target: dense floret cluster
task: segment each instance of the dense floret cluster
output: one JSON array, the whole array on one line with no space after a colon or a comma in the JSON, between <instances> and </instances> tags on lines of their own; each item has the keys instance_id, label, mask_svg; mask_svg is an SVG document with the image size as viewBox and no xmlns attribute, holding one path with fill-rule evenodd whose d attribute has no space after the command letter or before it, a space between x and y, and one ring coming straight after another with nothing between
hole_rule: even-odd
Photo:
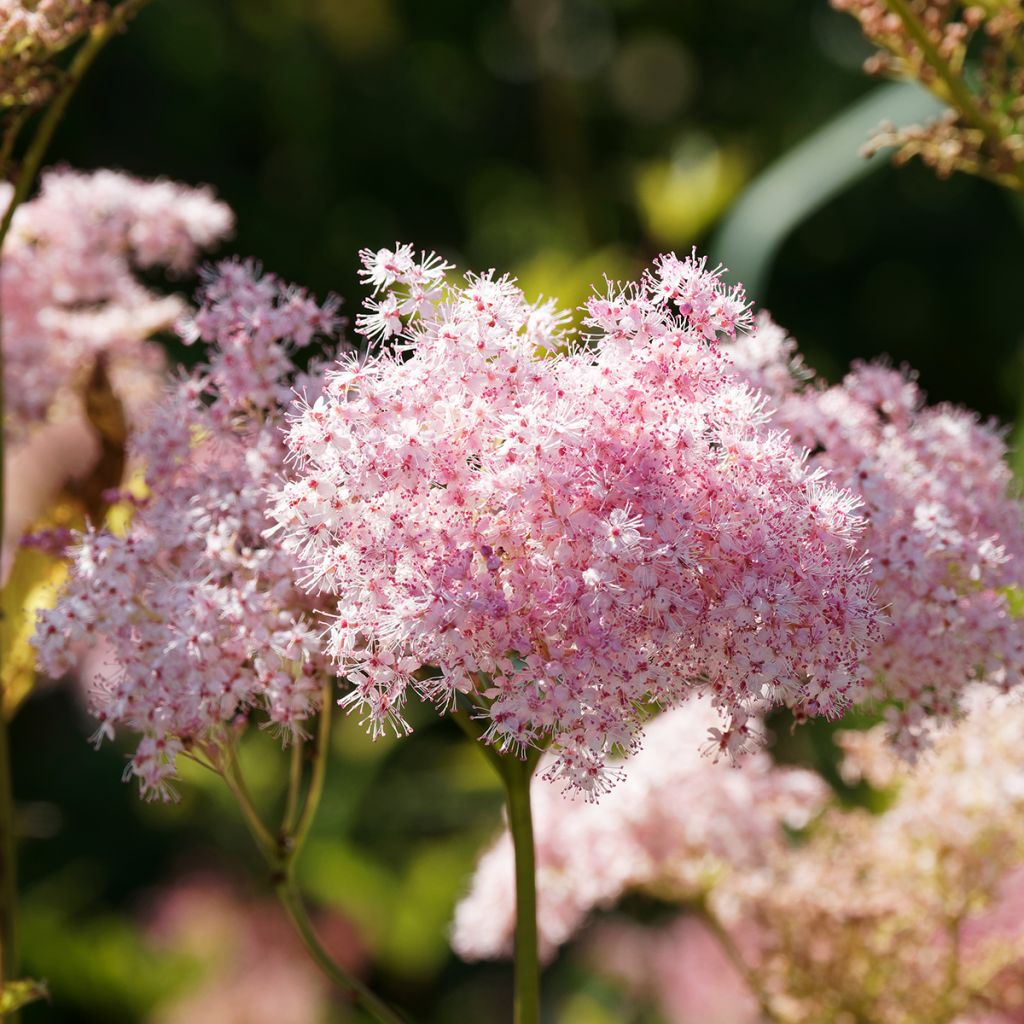
<instances>
[{"instance_id":1,"label":"dense floret cluster","mask_svg":"<svg viewBox=\"0 0 1024 1024\"><path fill-rule=\"evenodd\" d=\"M838 714L858 692L860 664L879 629L869 572L856 547L861 527L853 498L808 469L784 436L766 426L762 396L735 378L715 339L749 323L747 304L700 259L663 256L640 282L593 297L587 308L590 347L574 345L552 303L529 303L513 281L490 272L452 283L441 260L400 248L363 253L364 275L376 294L358 325L367 335L399 342L367 357L349 357L329 371L325 391L293 420L288 441L297 474L282 492L275 512L288 551L305 567L304 585L333 607L327 650L354 685L342 703L368 717L374 730L406 728L402 707L413 690L446 708L466 694L490 741L503 751L551 743L548 774L593 794L608 785L608 757L634 745L648 703L676 704L698 687L709 689L725 721L714 730L715 746L732 755L750 741L747 718L782 701L811 714Z\"/></svg>"},{"instance_id":2,"label":"dense floret cluster","mask_svg":"<svg viewBox=\"0 0 1024 1024\"><path fill-rule=\"evenodd\" d=\"M755 333L730 346L740 372L771 395L775 423L789 431L796 446L811 450L811 463L861 497L873 577L888 615L881 642L872 648L867 659L871 695L899 702L891 712L893 732L910 757L927 740L926 719L950 717L958 711L960 694L975 679L1006 690L1019 685L1024 671L1024 630L1016 612L1024 568L1024 514L1012 487L1003 432L969 412L948 405L928 406L912 377L881 365L857 364L841 384L829 388L807 381L792 343L777 326L764 319Z\"/></svg>"},{"instance_id":3,"label":"dense floret cluster","mask_svg":"<svg viewBox=\"0 0 1024 1024\"><path fill-rule=\"evenodd\" d=\"M319 306L306 295L247 264L226 263L208 278L199 312L183 327L187 340L203 339L213 345L210 362L179 381L136 442L137 453L146 466L150 496L141 502L126 536L101 530L88 532L75 554L72 581L54 610L42 613L37 636L41 664L53 676L72 668L75 644L105 640L114 664L93 681L91 700L103 737L123 726L143 736L130 768L148 794L165 796L177 753L192 747L215 748L229 724L250 711L261 713L287 736L296 733L319 705L327 669L318 647L315 602L293 585L291 556L267 538L267 492L284 468L283 407L294 387L303 390L310 381L295 378L291 357L295 350L337 330L336 301Z\"/></svg>"}]
</instances>

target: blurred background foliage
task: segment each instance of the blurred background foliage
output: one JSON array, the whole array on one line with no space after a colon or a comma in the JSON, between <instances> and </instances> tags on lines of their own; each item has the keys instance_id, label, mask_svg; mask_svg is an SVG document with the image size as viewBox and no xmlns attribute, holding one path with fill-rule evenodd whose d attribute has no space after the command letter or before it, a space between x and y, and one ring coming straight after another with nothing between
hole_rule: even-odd
<instances>
[{"instance_id":1,"label":"blurred background foliage","mask_svg":"<svg viewBox=\"0 0 1024 1024\"><path fill-rule=\"evenodd\" d=\"M356 251L404 240L440 251L464 267L511 269L531 294L555 295L576 307L602 275L632 277L659 251L698 245L756 279L754 299L797 337L811 365L835 380L852 359L882 356L917 367L931 399L960 402L1011 423L1017 415L1024 374L1019 294L1022 209L1016 199L976 179L937 180L923 167L864 166L855 152L878 118L878 88L859 71L868 49L855 23L818 0L720 0L716 4L646 0L479 0L475 4L375 0L156 0L105 54L77 97L51 151L51 162L211 184L239 216L231 252L254 256L287 279L347 297L351 316L359 304ZM54 1001L25 1011L25 1022L174 1021L314 1024L358 1019L298 967L288 979L246 961L246 936L287 929L268 909L266 880L228 795L213 776L190 773L176 805L147 805L119 781L125 751L111 744L94 753L85 740L92 729L71 687L50 685L26 704L13 727L15 788L19 804L25 969L50 981ZM337 722L326 798L300 870L303 885L323 910L322 927L354 965L363 962L378 990L420 1020L447 1024L508 1019L510 965L462 965L446 950L446 924L478 850L499 826L500 794L483 761L454 728L423 710L412 739L370 744L355 721ZM569 954L553 966L547 982L552 1019L581 1024L655 1021ZM282 798L283 761L271 737L255 736L244 753L257 800L269 808ZM808 727L787 741L786 756L829 766L828 732ZM168 925L188 890L216 909L205 924ZM890 116L928 106L902 90L880 101ZM309 997L274 1009L289 984ZM217 983L234 994L218 1003Z\"/></svg>"}]
</instances>

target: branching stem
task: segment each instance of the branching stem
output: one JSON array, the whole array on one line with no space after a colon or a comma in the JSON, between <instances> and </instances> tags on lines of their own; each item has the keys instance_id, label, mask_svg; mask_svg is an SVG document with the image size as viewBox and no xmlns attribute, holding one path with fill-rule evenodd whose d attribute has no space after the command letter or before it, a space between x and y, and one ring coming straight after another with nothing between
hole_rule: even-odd
<instances>
[{"instance_id":1,"label":"branching stem","mask_svg":"<svg viewBox=\"0 0 1024 1024\"><path fill-rule=\"evenodd\" d=\"M404 1024L401 1018L355 976L333 960L319 940L302 900L294 875L294 866L304 845L321 799L325 778L333 696L332 682L328 680L323 689L321 710L313 752L313 764L308 791L296 821L291 821L296 815L299 794L301 790L302 753L298 740L293 748L287 801L281 828L275 839L255 807L243 778L233 742L226 744L221 762L221 774L239 805L251 835L270 869L275 893L313 960L331 982L349 993L380 1024Z\"/></svg>"}]
</instances>

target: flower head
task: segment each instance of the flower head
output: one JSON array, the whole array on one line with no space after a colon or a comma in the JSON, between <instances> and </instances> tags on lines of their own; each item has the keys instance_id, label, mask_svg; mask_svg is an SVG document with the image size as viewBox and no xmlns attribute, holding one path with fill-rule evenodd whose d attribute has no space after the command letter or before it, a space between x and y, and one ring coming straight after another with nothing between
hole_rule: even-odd
<instances>
[{"instance_id":1,"label":"flower head","mask_svg":"<svg viewBox=\"0 0 1024 1024\"><path fill-rule=\"evenodd\" d=\"M126 535L90 529L74 554L71 582L54 609L40 615L36 640L42 667L54 676L70 669L73 644L105 641L116 664L93 679L90 703L101 724L96 737L111 736L115 727L127 728L143 736L126 773L137 776L147 794L166 796L181 751L213 749L242 715L259 714L287 736L299 732L320 701L327 666L320 653L314 600L294 587L291 556L267 538L267 490L283 470L282 414L291 390L310 387L285 357L291 351L337 329L334 300L322 306L250 264L226 263L207 276L200 309L186 331L213 344L210 362L178 381L135 444L146 467L149 497L141 501ZM222 301L229 285L231 302Z\"/></svg>"},{"instance_id":2,"label":"flower head","mask_svg":"<svg viewBox=\"0 0 1024 1024\"><path fill-rule=\"evenodd\" d=\"M593 347L575 345L552 304L530 304L511 279L490 272L451 282L437 256L416 257L409 246L363 254L364 277L376 290L359 327L371 337L397 337L397 346L343 359L328 373L325 390L293 419L288 442L296 473L278 497L275 514L287 548L302 563L306 589L326 596L332 612L327 648L353 685L343 703L368 719L374 731L407 729L402 706L414 691L444 708L466 694L486 726L485 739L506 751L551 743L549 774L594 795L616 776L605 767L610 754L635 745L647 703L675 704L697 687L711 688L732 752L744 744L748 715L779 701L834 715L857 693L859 665L879 621L866 565L855 550L861 525L850 497L807 470L784 437L765 424L764 398L736 379L714 339L747 323L746 303L699 259L664 256L640 282L593 296L586 314Z\"/></svg>"}]
</instances>

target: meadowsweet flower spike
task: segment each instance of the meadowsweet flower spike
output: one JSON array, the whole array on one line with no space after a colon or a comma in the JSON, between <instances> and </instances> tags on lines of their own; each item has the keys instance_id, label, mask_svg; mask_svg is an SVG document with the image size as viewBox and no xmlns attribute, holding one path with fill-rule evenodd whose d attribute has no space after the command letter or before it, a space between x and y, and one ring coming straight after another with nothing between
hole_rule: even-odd
<instances>
[{"instance_id":1,"label":"meadowsweet flower spike","mask_svg":"<svg viewBox=\"0 0 1024 1024\"><path fill-rule=\"evenodd\" d=\"M133 412L133 379L143 370L162 363L161 350L144 342L155 332L170 327L186 308L180 297L156 294L139 280L138 270L162 266L178 273L190 269L202 251L226 236L232 225L232 213L209 192L164 181L144 182L109 170L86 174L65 170L45 174L38 197L18 207L5 243L0 278L0 300L3 310L4 382L7 401L5 431L17 438L45 419L56 401L82 390L99 357L103 357L115 388ZM11 188L0 184L0 209L10 201Z\"/></svg>"},{"instance_id":2,"label":"meadowsweet flower spike","mask_svg":"<svg viewBox=\"0 0 1024 1024\"><path fill-rule=\"evenodd\" d=\"M300 732L318 704L328 666L319 649L316 602L292 584L292 557L267 538L267 490L283 470L282 413L294 389L318 389L321 382L296 375L287 354L337 330L336 299L322 305L250 264L224 263L207 276L198 313L182 327L187 339L211 343L210 362L178 381L134 445L146 466L150 496L141 502L126 536L91 530L75 552L71 583L54 610L41 614L36 640L42 666L53 676L71 669L74 644L105 642L117 667L94 678L90 701L100 723L97 738L112 736L114 728L126 728L143 736L126 774L137 776L146 795L169 796L177 755L185 749L215 747L242 716L253 715L289 736Z\"/></svg>"},{"instance_id":3,"label":"meadowsweet flower spike","mask_svg":"<svg viewBox=\"0 0 1024 1024\"><path fill-rule=\"evenodd\" d=\"M287 438L296 476L281 490L275 513L287 549L303 567L303 585L332 608L327 650L353 685L341 703L367 720L373 732L408 729L402 707L413 692L446 710L464 694L482 720L485 740L504 752L551 744L548 775L594 795L615 777L608 756L635 745L648 702L677 704L697 686L709 688L723 720L713 746L730 755L750 744L749 716L783 700L810 713L838 714L858 691L860 663L879 626L869 575L856 547L861 526L852 497L808 470L784 436L768 428L762 396L736 378L714 339L745 327L749 315L741 292L727 290L702 259L663 256L639 282L594 295L585 316L593 347L576 345L554 303L530 304L512 280L490 271L451 281L441 260L403 247L362 254L365 279L376 291L357 325L370 338L396 338L395 346L344 358L329 371L324 392L295 415Z\"/></svg>"},{"instance_id":4,"label":"meadowsweet flower spike","mask_svg":"<svg viewBox=\"0 0 1024 1024\"><path fill-rule=\"evenodd\" d=\"M975 680L1009 691L1024 681L1024 630L1016 608L1024 571L1024 510L1013 491L1003 431L966 411L948 405L928 406L912 375L879 365L857 364L840 385L826 388L811 381L795 359L795 347L775 325L763 318L754 334L737 340L729 349L742 373L772 394L775 421L789 431L795 443L814 452L811 463L860 495L868 525L864 541L872 556L872 574L888 614L881 642L868 652L869 696L898 702L891 712L891 732L911 758L927 740L929 721L958 715L961 696Z\"/></svg>"}]
</instances>

